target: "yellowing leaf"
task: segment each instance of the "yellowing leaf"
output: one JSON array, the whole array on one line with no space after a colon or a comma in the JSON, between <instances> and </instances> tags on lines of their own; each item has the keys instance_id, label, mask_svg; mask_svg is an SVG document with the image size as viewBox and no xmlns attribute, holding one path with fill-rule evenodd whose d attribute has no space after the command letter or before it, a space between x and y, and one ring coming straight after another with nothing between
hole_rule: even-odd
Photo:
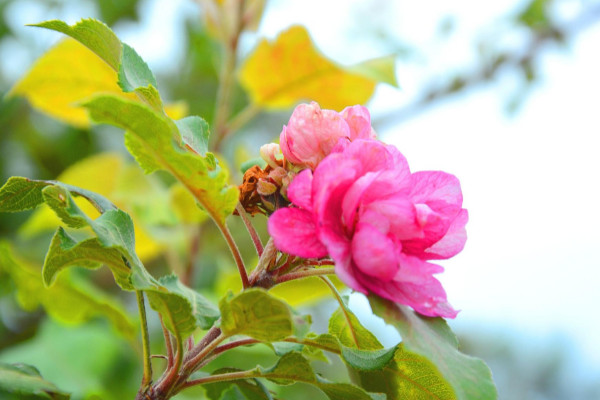
<instances>
[{"instance_id":1,"label":"yellowing leaf","mask_svg":"<svg viewBox=\"0 0 600 400\"><path fill-rule=\"evenodd\" d=\"M96 93L115 93L130 99L138 99L134 93L124 93L117 83L117 74L108 64L87 48L75 40L70 38L60 42L41 57L37 61L24 77L13 87L10 94L26 97L35 108L55 118L79 127L87 127L91 124L87 111L78 105L80 101L87 98Z\"/></svg>"},{"instance_id":2,"label":"yellowing leaf","mask_svg":"<svg viewBox=\"0 0 600 400\"><path fill-rule=\"evenodd\" d=\"M350 105L363 104L371 97L378 82L396 84L394 73L394 59L389 57L361 63L354 67L344 68L324 57L314 46L307 31L302 26L294 26L279 35L274 42L261 41L242 67L239 78L242 85L248 92L253 102L265 108L289 108L301 100L315 100L323 107L338 110Z\"/></svg>"},{"instance_id":3,"label":"yellowing leaf","mask_svg":"<svg viewBox=\"0 0 600 400\"><path fill-rule=\"evenodd\" d=\"M136 246L136 252L142 260L150 260L159 254L162 250L163 246L153 239L147 231L143 229L143 224L136 216L134 202L140 199L133 195L129 198L118 193L122 189L123 185L121 181L122 177L127 177L129 169L120 155L112 153L105 153L89 157L67 168L57 179L62 182L87 189L104 196L114 202L117 207L127 211L132 211L135 226ZM42 231L55 230L61 223L55 213L44 204L36 210L25 224L20 228L20 233L26 237L30 237ZM80 209L91 217L96 218L99 214L89 202L84 199L75 197L75 201ZM150 190L148 186L140 185L140 179L144 179L140 173L130 189Z\"/></svg>"}]
</instances>

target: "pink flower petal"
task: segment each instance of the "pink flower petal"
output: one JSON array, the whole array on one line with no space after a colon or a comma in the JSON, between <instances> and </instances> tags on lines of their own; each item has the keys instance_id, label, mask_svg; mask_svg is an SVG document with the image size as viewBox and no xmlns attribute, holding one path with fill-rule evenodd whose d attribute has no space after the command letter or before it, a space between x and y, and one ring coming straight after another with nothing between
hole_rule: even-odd
<instances>
[{"instance_id":1,"label":"pink flower petal","mask_svg":"<svg viewBox=\"0 0 600 400\"><path fill-rule=\"evenodd\" d=\"M287 195L290 200L296 205L307 210L312 210L312 187L313 175L311 169L305 169L295 176L288 188Z\"/></svg>"},{"instance_id":2,"label":"pink flower petal","mask_svg":"<svg viewBox=\"0 0 600 400\"><path fill-rule=\"evenodd\" d=\"M377 172L371 172L362 176L351 185L343 198L342 207L342 219L346 228L348 233L354 232L355 220L361 204L362 197L369 188L373 181L377 178L378 174Z\"/></svg>"},{"instance_id":3,"label":"pink flower petal","mask_svg":"<svg viewBox=\"0 0 600 400\"><path fill-rule=\"evenodd\" d=\"M316 102L309 104L301 104L296 107L288 123L284 128L280 136L280 145L285 158L293 164L304 166L314 169L322 159L328 155L341 137L350 137L350 128L340 114L332 110L322 110Z\"/></svg>"},{"instance_id":4,"label":"pink flower petal","mask_svg":"<svg viewBox=\"0 0 600 400\"><path fill-rule=\"evenodd\" d=\"M316 258L325 257L328 253L327 249L320 241L317 235L317 228L314 222L312 213L305 210L294 208L281 208L271 215L268 221L268 228L269 234L273 237L275 246L279 250L287 253L305 258Z\"/></svg>"},{"instance_id":5,"label":"pink flower petal","mask_svg":"<svg viewBox=\"0 0 600 400\"><path fill-rule=\"evenodd\" d=\"M455 176L439 171L421 171L412 174L413 182L411 197L415 204L421 203L426 204L432 209L445 216L454 217L462 207L462 194L459 181Z\"/></svg>"},{"instance_id":6,"label":"pink flower petal","mask_svg":"<svg viewBox=\"0 0 600 400\"><path fill-rule=\"evenodd\" d=\"M352 240L352 257L357 268L363 273L378 279L385 281L392 279L396 274L398 270L398 263L395 245L393 241L373 226L366 224L361 224L357 228Z\"/></svg>"},{"instance_id":7,"label":"pink flower petal","mask_svg":"<svg viewBox=\"0 0 600 400\"><path fill-rule=\"evenodd\" d=\"M424 251L424 255L428 259L446 259L452 257L460 252L464 247L467 238L466 233L465 226L468 221L468 210L463 209L451 224L445 236L440 240Z\"/></svg>"},{"instance_id":8,"label":"pink flower petal","mask_svg":"<svg viewBox=\"0 0 600 400\"><path fill-rule=\"evenodd\" d=\"M362 275L358 277L360 283L374 293L391 301L409 306L419 313L426 316L436 317L455 318L458 313L447 301L446 294L440 282L432 276L429 276L427 280L418 284L408 282L386 281L377 280L373 278Z\"/></svg>"},{"instance_id":9,"label":"pink flower petal","mask_svg":"<svg viewBox=\"0 0 600 400\"><path fill-rule=\"evenodd\" d=\"M423 237L424 234L417 222L416 214L416 210L414 206L406 196L398 195L373 201L368 204L363 206L363 212L360 217L360 222L368 222L369 214L365 214L368 212L376 213L389 222L389 230L396 240L403 241L401 240L413 239Z\"/></svg>"},{"instance_id":10,"label":"pink flower petal","mask_svg":"<svg viewBox=\"0 0 600 400\"><path fill-rule=\"evenodd\" d=\"M370 114L367 108L356 104L355 106L347 107L340 113L350 127L350 140L361 139L374 139L376 135L371 126Z\"/></svg>"}]
</instances>

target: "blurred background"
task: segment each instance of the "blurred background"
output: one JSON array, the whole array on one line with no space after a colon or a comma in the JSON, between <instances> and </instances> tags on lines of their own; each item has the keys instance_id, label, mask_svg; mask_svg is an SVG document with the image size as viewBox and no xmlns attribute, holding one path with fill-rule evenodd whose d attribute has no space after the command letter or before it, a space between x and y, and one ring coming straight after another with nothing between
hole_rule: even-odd
<instances>
[{"instance_id":1,"label":"blurred background","mask_svg":"<svg viewBox=\"0 0 600 400\"><path fill-rule=\"evenodd\" d=\"M354 0L341 2L329 0L267 0L258 30L242 35L239 58L247 56L262 37L271 39L293 24L305 25L320 52L344 66L388 54L397 57L396 75L401 89L381 84L368 104L379 138L398 147L414 170L443 170L459 176L470 217L467 246L461 255L441 263L447 270L439 276L454 307L463 310L451 325L460 338L463 351L482 358L490 365L502 399L600 399L600 232L600 124L598 116L600 81L600 2L583 0L425 1ZM61 35L24 25L56 18L72 23L89 16L103 20L144 58L156 75L162 98L212 121L220 59L218 42L206 31L201 3L185 0L0 0L0 182L14 175L43 179L62 179L105 194L138 218L147 240L148 268L158 276L169 269L189 272L189 283L217 295L228 286L229 277L216 271L233 269L219 234L199 217L172 216L168 178L159 173L145 178L131 162L123 144L122 133L109 127L73 128L33 110L23 98L4 96L26 71ZM140 376L138 355L125 334L116 342L106 321L95 318L78 325L47 317L43 300L24 310L17 280L0 267L0 361L25 362L37 366L46 378L82 398L133 398ZM0 215L0 238L11 241L15 253L33 268L40 267L55 225L39 212ZM277 139L292 110L261 113L223 143L221 151L234 172L242 161L257 156L260 145ZM352 294L350 306L387 346L398 342L397 333L371 314L365 298ZM77 270L73 279L92 276L96 287L115 296L135 316L135 305L129 295L117 293L109 274ZM201 239L192 273L181 260L191 237ZM110 182L98 183L72 171L110 169L115 175ZM241 110L249 101L239 86L234 92L234 110ZM336 306L326 301L315 311L325 319ZM236 236L252 250L237 220L232 222ZM264 217L254 217L264 235ZM297 302L303 308L312 299L299 298ZM241 183L241 174L234 173L231 181Z\"/></svg>"}]
</instances>

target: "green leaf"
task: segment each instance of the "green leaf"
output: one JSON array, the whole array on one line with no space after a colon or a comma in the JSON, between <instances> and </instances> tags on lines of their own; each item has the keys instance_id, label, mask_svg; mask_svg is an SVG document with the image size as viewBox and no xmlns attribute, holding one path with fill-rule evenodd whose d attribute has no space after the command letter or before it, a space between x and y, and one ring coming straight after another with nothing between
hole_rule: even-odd
<instances>
[{"instance_id":1,"label":"green leaf","mask_svg":"<svg viewBox=\"0 0 600 400\"><path fill-rule=\"evenodd\" d=\"M344 361L352 367L356 369L364 371L377 370L382 369L394 357L396 346L386 349L374 350L368 351L342 346L341 351Z\"/></svg>"},{"instance_id":2,"label":"green leaf","mask_svg":"<svg viewBox=\"0 0 600 400\"><path fill-rule=\"evenodd\" d=\"M275 341L284 339L293 333L292 315L286 303L272 296L262 289L249 289L235 296L225 296L219 303L221 314L221 329L224 334L229 336L239 334L243 334L264 341Z\"/></svg>"},{"instance_id":3,"label":"green leaf","mask_svg":"<svg viewBox=\"0 0 600 400\"><path fill-rule=\"evenodd\" d=\"M10 177L7 181L0 189L0 212L16 212L28 210L36 207L40 204L44 202L42 191L48 184L43 181L33 181L23 177Z\"/></svg>"},{"instance_id":4,"label":"green leaf","mask_svg":"<svg viewBox=\"0 0 600 400\"><path fill-rule=\"evenodd\" d=\"M384 391L389 399L406 398L418 400L456 400L452 387L441 375L437 369L430 361L423 357L407 351L401 344L397 346L393 360L381 370L365 371L354 371L356 379L365 390Z\"/></svg>"},{"instance_id":5,"label":"green leaf","mask_svg":"<svg viewBox=\"0 0 600 400\"><path fill-rule=\"evenodd\" d=\"M44 283L47 287L52 285L57 273L68 267L75 266L92 269L96 269L106 264L111 270L117 283L123 288L127 290L134 290L130 280L131 271L127 266L120 251L116 249L103 247L98 238L92 238L79 242L75 240L65 232L63 228L59 227L54 236L44 262L42 272Z\"/></svg>"},{"instance_id":6,"label":"green leaf","mask_svg":"<svg viewBox=\"0 0 600 400\"><path fill-rule=\"evenodd\" d=\"M155 77L143 59L139 56L135 50L128 45L123 43L122 46L122 53L118 70L118 81L119 85L125 92L129 92L133 91L137 88L142 88L147 87L150 85L156 88L157 84Z\"/></svg>"},{"instance_id":7,"label":"green leaf","mask_svg":"<svg viewBox=\"0 0 600 400\"><path fill-rule=\"evenodd\" d=\"M88 201L100 212L116 208L112 203L103 197L93 192L70 185L54 181L37 180L21 177L11 177L7 181L0 189L0 212L16 212L23 211L34 208L48 200L43 196L43 190L49 186L59 186L79 196L83 197ZM57 195L65 191L51 191L47 194L56 197L56 206L65 207L59 204L65 202Z\"/></svg>"},{"instance_id":8,"label":"green leaf","mask_svg":"<svg viewBox=\"0 0 600 400\"><path fill-rule=\"evenodd\" d=\"M30 398L61 400L66 400L70 399L70 395L60 390L53 384L44 380L38 370L34 367L23 364L14 364L0 363L0 393L3 399L5 395L10 394L22 396L32 396Z\"/></svg>"},{"instance_id":9,"label":"green leaf","mask_svg":"<svg viewBox=\"0 0 600 400\"><path fill-rule=\"evenodd\" d=\"M199 293L188 287L182 284L176 275L169 275L160 278L159 283L171 292L180 295L188 300L192 306L192 313L196 319L196 325L204 329L209 329L220 316L219 310L216 305L215 305Z\"/></svg>"},{"instance_id":10,"label":"green leaf","mask_svg":"<svg viewBox=\"0 0 600 400\"><path fill-rule=\"evenodd\" d=\"M392 303L375 296L368 296L374 313L396 328L402 336L404 347L407 351L423 356L432 362L451 385L455 392L457 399L497 399L497 392L490 371L483 361L458 352L458 341L443 318L432 318L420 316L405 306Z\"/></svg>"},{"instance_id":11,"label":"green leaf","mask_svg":"<svg viewBox=\"0 0 600 400\"><path fill-rule=\"evenodd\" d=\"M66 225L72 228L82 228L88 225L90 221L86 214L82 212L73 200L67 189L61 186L50 185L42 190L42 194L45 202Z\"/></svg>"},{"instance_id":12,"label":"green leaf","mask_svg":"<svg viewBox=\"0 0 600 400\"><path fill-rule=\"evenodd\" d=\"M202 385L206 392L206 396L211 400L233 399L252 400L272 400L272 397L268 389L257 379L249 379L245 380L240 380L232 382L220 382ZM213 375L239 371L238 369L230 368L223 368L213 372ZM229 394L225 393L229 390Z\"/></svg>"},{"instance_id":13,"label":"green leaf","mask_svg":"<svg viewBox=\"0 0 600 400\"><path fill-rule=\"evenodd\" d=\"M84 19L71 26L60 20L53 20L31 25L61 32L75 39L88 48L110 65L112 69L118 73L118 84L124 92L135 92L139 98L156 110L163 111L163 105L158 92L156 80L153 74L145 62L130 46L121 42L111 29L100 21L92 19Z\"/></svg>"},{"instance_id":14,"label":"green leaf","mask_svg":"<svg viewBox=\"0 0 600 400\"><path fill-rule=\"evenodd\" d=\"M15 284L17 291L17 299L19 303L25 310L32 311L41 305L51 317L60 321L70 323L82 323L98 316L108 319L116 329L127 337L133 337L135 330L135 326L131 318L122 307L103 293L85 281L81 280L74 281L72 277L66 275L59 277L51 288L45 288L43 283L39 276L39 270L15 255L8 243L0 242L0 270L5 272Z\"/></svg>"},{"instance_id":15,"label":"green leaf","mask_svg":"<svg viewBox=\"0 0 600 400\"><path fill-rule=\"evenodd\" d=\"M351 384L343 383L331 383L322 378L318 377L314 372L308 360L299 353L295 352L291 352L283 356L276 365L269 369L263 369L259 367L259 375L281 385L288 385L297 382L302 382L312 384L320 389L332 400L348 400L346 399L361 400L385 399L385 397L369 394L360 388Z\"/></svg>"},{"instance_id":16,"label":"green leaf","mask_svg":"<svg viewBox=\"0 0 600 400\"><path fill-rule=\"evenodd\" d=\"M185 298L178 294L168 292L165 288L165 291L148 289L144 291L147 295L150 306L161 315L165 327L180 341L194 331L196 327L196 321L194 317L192 304Z\"/></svg>"},{"instance_id":17,"label":"green leaf","mask_svg":"<svg viewBox=\"0 0 600 400\"><path fill-rule=\"evenodd\" d=\"M196 116L190 116L185 118L175 121L183 142L186 145L196 153L204 157L208 151L209 129L208 123L203 118Z\"/></svg>"},{"instance_id":18,"label":"green leaf","mask_svg":"<svg viewBox=\"0 0 600 400\"><path fill-rule=\"evenodd\" d=\"M129 135L136 137L127 139L129 149L146 172L150 172L160 168L169 171L191 192L209 214L220 224L224 223L225 218L232 213L238 200L238 193L237 188L228 185L228 175L226 171L218 166L214 169L209 161L209 157L203 158L174 146L173 139L179 142L177 129L169 118L142 104L114 96L105 95L95 97L83 105L90 110L92 118L98 122L112 124L129 131Z\"/></svg>"},{"instance_id":19,"label":"green leaf","mask_svg":"<svg viewBox=\"0 0 600 400\"><path fill-rule=\"evenodd\" d=\"M383 347L374 335L360 324L357 318L348 308L344 306L337 309L330 318L329 323L329 333L338 338L341 344L347 347L365 350L381 350Z\"/></svg>"},{"instance_id":20,"label":"green leaf","mask_svg":"<svg viewBox=\"0 0 600 400\"><path fill-rule=\"evenodd\" d=\"M119 70L122 48L121 42L108 26L98 20L92 19L84 19L71 26L64 22L59 20L52 20L30 25L57 31L65 34L75 39L90 49L111 66L115 71Z\"/></svg>"}]
</instances>

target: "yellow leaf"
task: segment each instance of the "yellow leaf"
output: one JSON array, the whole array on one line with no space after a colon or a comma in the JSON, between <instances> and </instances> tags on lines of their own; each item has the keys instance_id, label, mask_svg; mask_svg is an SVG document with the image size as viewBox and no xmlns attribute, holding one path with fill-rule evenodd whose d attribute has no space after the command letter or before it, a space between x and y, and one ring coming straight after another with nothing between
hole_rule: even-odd
<instances>
[{"instance_id":1,"label":"yellow leaf","mask_svg":"<svg viewBox=\"0 0 600 400\"><path fill-rule=\"evenodd\" d=\"M110 200L118 207L131 214L135 226L136 252L143 261L147 261L155 257L162 252L164 246L152 238L136 215L134 201L140 198L133 195L128 197L118 193L123 187L120 177L127 176L129 169L120 155L112 153L104 153L89 157L74 164L65 170L57 179L62 182L83 188L99 194ZM25 237L31 237L41 232L55 229L62 223L49 207L43 205L36 210L20 229L19 233ZM75 197L75 201L82 211L94 219L99 215L96 209L84 199ZM130 182L130 190L146 190L151 185L142 185L139 177L134 182Z\"/></svg>"},{"instance_id":2,"label":"yellow leaf","mask_svg":"<svg viewBox=\"0 0 600 400\"><path fill-rule=\"evenodd\" d=\"M25 76L14 86L9 95L17 95L25 97L29 100L33 107L53 117L75 126L87 128L91 123L86 110L78 105L80 101L98 93L115 93L130 99L138 99L134 93L124 93L117 84L117 73L105 62L94 53L75 40L69 38L60 42L39 58Z\"/></svg>"},{"instance_id":3,"label":"yellow leaf","mask_svg":"<svg viewBox=\"0 0 600 400\"><path fill-rule=\"evenodd\" d=\"M394 62L393 58L383 58L373 63L361 63L358 68L344 68L324 57L314 46L307 31L302 26L294 26L279 35L273 43L263 39L242 66L239 77L241 84L248 91L253 103L266 108L288 108L301 101L315 100L323 107L336 110L340 110L348 105L363 104L371 97L378 82L395 83L395 76L389 77L389 71L393 71ZM382 71L388 72L384 79Z\"/></svg>"}]
</instances>

